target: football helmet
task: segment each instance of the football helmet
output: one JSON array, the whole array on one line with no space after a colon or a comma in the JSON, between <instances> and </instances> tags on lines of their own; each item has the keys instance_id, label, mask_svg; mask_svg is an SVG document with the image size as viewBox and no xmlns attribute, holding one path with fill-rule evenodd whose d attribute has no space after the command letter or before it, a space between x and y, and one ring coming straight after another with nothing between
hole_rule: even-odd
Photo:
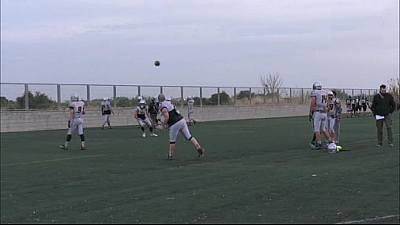
<instances>
[{"instance_id":1,"label":"football helmet","mask_svg":"<svg viewBox=\"0 0 400 225\"><path fill-rule=\"evenodd\" d=\"M321 90L322 88L322 86L320 82L314 82L313 85L313 90Z\"/></svg>"},{"instance_id":2,"label":"football helmet","mask_svg":"<svg viewBox=\"0 0 400 225\"><path fill-rule=\"evenodd\" d=\"M73 94L73 96L72 94L70 98L71 102L74 102L79 101L79 97L78 94Z\"/></svg>"}]
</instances>

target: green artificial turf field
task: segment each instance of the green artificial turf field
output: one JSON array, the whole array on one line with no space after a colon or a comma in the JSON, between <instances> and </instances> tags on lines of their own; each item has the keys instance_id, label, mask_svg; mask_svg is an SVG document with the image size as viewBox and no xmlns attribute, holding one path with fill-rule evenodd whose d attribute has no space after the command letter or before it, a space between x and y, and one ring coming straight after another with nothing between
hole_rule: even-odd
<instances>
[{"instance_id":1,"label":"green artificial turf field","mask_svg":"<svg viewBox=\"0 0 400 225\"><path fill-rule=\"evenodd\" d=\"M341 144L345 150L336 154L310 150L308 144L311 137L310 125L306 117L209 122L200 123L190 129L206 149L207 157L199 160L195 149L180 136L177 142L176 160L170 161L166 160L168 145L167 131L158 131L159 137L142 138L140 130L133 126L102 130L95 128L85 129L87 151L79 151L79 137L74 134L69 151L60 150L58 146L64 143L66 130L8 133L1 133L1 223L314 223L369 222L382 223L399 222L399 114L395 114L393 123L395 140L395 148L386 145L381 149L376 148L376 127L372 117L342 119Z\"/></svg>"}]
</instances>

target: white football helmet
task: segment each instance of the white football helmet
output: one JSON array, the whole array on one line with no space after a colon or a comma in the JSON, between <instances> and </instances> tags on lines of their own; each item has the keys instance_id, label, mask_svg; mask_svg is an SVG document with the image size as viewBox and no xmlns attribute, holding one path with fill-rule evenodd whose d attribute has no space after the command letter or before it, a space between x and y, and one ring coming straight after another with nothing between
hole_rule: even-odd
<instances>
[{"instance_id":1,"label":"white football helmet","mask_svg":"<svg viewBox=\"0 0 400 225\"><path fill-rule=\"evenodd\" d=\"M79 101L79 98L78 94L73 94L73 96L72 94L70 98L71 102Z\"/></svg>"},{"instance_id":2,"label":"white football helmet","mask_svg":"<svg viewBox=\"0 0 400 225\"><path fill-rule=\"evenodd\" d=\"M171 101L172 98L170 97L166 97L166 101Z\"/></svg>"},{"instance_id":3,"label":"white football helmet","mask_svg":"<svg viewBox=\"0 0 400 225\"><path fill-rule=\"evenodd\" d=\"M334 96L334 93L330 90L327 91L328 95L329 96Z\"/></svg>"},{"instance_id":4,"label":"white football helmet","mask_svg":"<svg viewBox=\"0 0 400 225\"><path fill-rule=\"evenodd\" d=\"M321 90L322 88L322 86L320 82L314 82L313 85L313 90Z\"/></svg>"},{"instance_id":5,"label":"white football helmet","mask_svg":"<svg viewBox=\"0 0 400 225\"><path fill-rule=\"evenodd\" d=\"M143 99L139 101L139 107L142 109L146 107L146 101Z\"/></svg>"}]
</instances>

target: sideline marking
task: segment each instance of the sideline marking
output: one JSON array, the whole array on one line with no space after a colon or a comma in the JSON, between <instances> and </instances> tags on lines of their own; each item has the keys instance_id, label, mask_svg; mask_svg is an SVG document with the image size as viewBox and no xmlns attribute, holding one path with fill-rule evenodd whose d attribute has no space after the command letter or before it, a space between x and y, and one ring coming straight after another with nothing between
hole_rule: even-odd
<instances>
[{"instance_id":1,"label":"sideline marking","mask_svg":"<svg viewBox=\"0 0 400 225\"><path fill-rule=\"evenodd\" d=\"M389 215L387 216L377 217L364 219L360 220L349 221L337 223L338 224L350 224L359 223L372 222L380 220L388 219L390 218L399 217L399 215Z\"/></svg>"},{"instance_id":2,"label":"sideline marking","mask_svg":"<svg viewBox=\"0 0 400 225\"><path fill-rule=\"evenodd\" d=\"M17 163L3 164L0 166L13 166L24 165L35 164L51 162L55 162L69 160L79 159L92 158L107 156L104 154L98 154L96 155L91 155L76 157L65 158L55 159L46 160L38 161L23 162Z\"/></svg>"}]
</instances>

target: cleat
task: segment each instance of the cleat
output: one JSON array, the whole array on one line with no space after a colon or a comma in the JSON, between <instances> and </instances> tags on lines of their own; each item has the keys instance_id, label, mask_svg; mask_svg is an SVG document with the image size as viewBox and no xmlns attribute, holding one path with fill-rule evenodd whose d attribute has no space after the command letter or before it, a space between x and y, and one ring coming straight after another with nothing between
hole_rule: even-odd
<instances>
[{"instance_id":1,"label":"cleat","mask_svg":"<svg viewBox=\"0 0 400 225\"><path fill-rule=\"evenodd\" d=\"M88 150L86 149L88 148L81 146L80 150Z\"/></svg>"},{"instance_id":2,"label":"cleat","mask_svg":"<svg viewBox=\"0 0 400 225\"><path fill-rule=\"evenodd\" d=\"M310 148L313 150L317 147L312 143L309 143Z\"/></svg>"},{"instance_id":3,"label":"cleat","mask_svg":"<svg viewBox=\"0 0 400 225\"><path fill-rule=\"evenodd\" d=\"M175 156L174 156L170 154L168 154L167 159L168 160L175 160Z\"/></svg>"},{"instance_id":4,"label":"cleat","mask_svg":"<svg viewBox=\"0 0 400 225\"><path fill-rule=\"evenodd\" d=\"M205 150L201 148L199 149L197 149L198 155L199 158L204 156L205 152Z\"/></svg>"},{"instance_id":5,"label":"cleat","mask_svg":"<svg viewBox=\"0 0 400 225\"><path fill-rule=\"evenodd\" d=\"M143 133L142 136L144 138L146 138L146 133Z\"/></svg>"},{"instance_id":6,"label":"cleat","mask_svg":"<svg viewBox=\"0 0 400 225\"><path fill-rule=\"evenodd\" d=\"M64 145L60 145L59 148L61 148L63 150L68 150L68 147Z\"/></svg>"},{"instance_id":7,"label":"cleat","mask_svg":"<svg viewBox=\"0 0 400 225\"><path fill-rule=\"evenodd\" d=\"M381 148L382 146L382 144L377 144L376 146L377 148Z\"/></svg>"},{"instance_id":8,"label":"cleat","mask_svg":"<svg viewBox=\"0 0 400 225\"><path fill-rule=\"evenodd\" d=\"M158 135L154 133L151 133L150 136L154 137L158 137Z\"/></svg>"},{"instance_id":9,"label":"cleat","mask_svg":"<svg viewBox=\"0 0 400 225\"><path fill-rule=\"evenodd\" d=\"M392 143L389 144L390 147L394 147L394 144Z\"/></svg>"},{"instance_id":10,"label":"cleat","mask_svg":"<svg viewBox=\"0 0 400 225\"><path fill-rule=\"evenodd\" d=\"M315 146L314 150L321 150L322 148L322 144L318 144L318 142Z\"/></svg>"}]
</instances>

